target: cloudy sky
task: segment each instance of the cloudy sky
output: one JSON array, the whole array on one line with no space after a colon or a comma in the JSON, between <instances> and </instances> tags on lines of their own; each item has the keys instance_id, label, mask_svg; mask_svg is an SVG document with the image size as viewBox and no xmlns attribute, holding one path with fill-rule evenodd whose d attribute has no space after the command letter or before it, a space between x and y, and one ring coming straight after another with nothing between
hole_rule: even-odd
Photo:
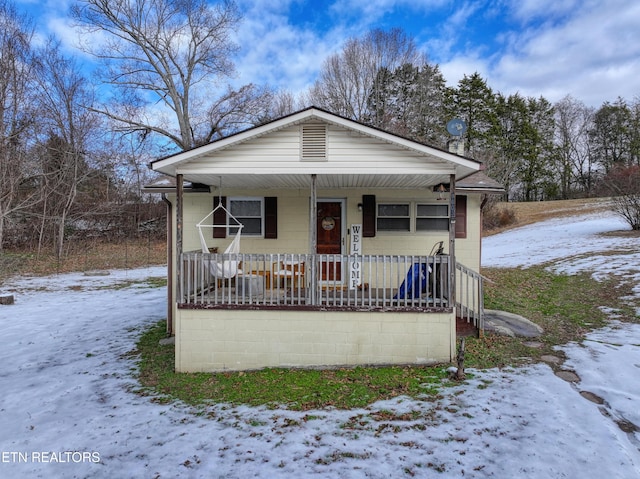
<instances>
[{"instance_id":1,"label":"cloudy sky","mask_svg":"<svg viewBox=\"0 0 640 479\"><path fill-rule=\"evenodd\" d=\"M326 57L340 50L346 39L360 36L373 28L389 29L398 26L414 37L431 62L439 65L449 85L455 85L464 75L479 72L492 88L505 94L518 93L528 96L541 96L554 102L569 94L589 105L597 107L620 96L629 101L640 97L640 2L633 0L276 0L236 0L244 16L237 36L242 49L236 62L237 72L236 84L253 83L266 84L296 93L303 91L313 82ZM72 37L66 18L69 0L15 0L18 6L34 16L42 33L52 32L69 42Z\"/></svg>"}]
</instances>

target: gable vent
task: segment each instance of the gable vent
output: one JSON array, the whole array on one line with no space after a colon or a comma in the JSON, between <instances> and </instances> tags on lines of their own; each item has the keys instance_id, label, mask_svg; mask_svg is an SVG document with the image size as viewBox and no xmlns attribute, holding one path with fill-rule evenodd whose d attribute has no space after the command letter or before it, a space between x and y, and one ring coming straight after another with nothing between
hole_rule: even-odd
<instances>
[{"instance_id":1,"label":"gable vent","mask_svg":"<svg viewBox=\"0 0 640 479\"><path fill-rule=\"evenodd\" d=\"M327 161L327 156L326 150L327 148L327 136L326 125L322 124L305 124L301 126L301 159L311 161Z\"/></svg>"}]
</instances>

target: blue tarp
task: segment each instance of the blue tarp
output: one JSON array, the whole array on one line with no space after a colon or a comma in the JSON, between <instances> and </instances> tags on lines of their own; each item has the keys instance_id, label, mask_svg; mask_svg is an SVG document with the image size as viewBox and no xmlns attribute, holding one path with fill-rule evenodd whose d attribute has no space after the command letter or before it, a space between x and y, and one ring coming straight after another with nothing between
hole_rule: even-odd
<instances>
[{"instance_id":1,"label":"blue tarp","mask_svg":"<svg viewBox=\"0 0 640 479\"><path fill-rule=\"evenodd\" d=\"M429 268L428 268L427 263L414 263L408 270L406 278L399 288L397 293L394 297L394 299L404 299L408 294L408 298L413 299L420 298L422 292L427 290L427 281Z\"/></svg>"}]
</instances>

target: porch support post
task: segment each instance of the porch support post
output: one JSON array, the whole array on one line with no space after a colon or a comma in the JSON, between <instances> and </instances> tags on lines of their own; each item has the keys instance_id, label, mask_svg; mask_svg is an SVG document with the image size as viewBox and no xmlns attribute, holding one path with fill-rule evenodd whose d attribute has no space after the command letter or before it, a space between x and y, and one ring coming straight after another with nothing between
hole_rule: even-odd
<instances>
[{"instance_id":1,"label":"porch support post","mask_svg":"<svg viewBox=\"0 0 640 479\"><path fill-rule=\"evenodd\" d=\"M183 249L183 203L184 205L183 196L184 192L183 183L183 174L177 174L176 177L176 289L177 293L176 295L181 301L183 297L182 292L183 285L182 282L181 265Z\"/></svg>"},{"instance_id":2,"label":"porch support post","mask_svg":"<svg viewBox=\"0 0 640 479\"><path fill-rule=\"evenodd\" d=\"M316 183L317 175L312 173L311 178L310 206L309 227L309 232L310 236L309 241L309 250L310 254L315 255L317 252L317 197ZM318 280L318 273L316 269L317 262L315 260L310 263L310 280L308 297L311 305L316 305L317 301L316 296Z\"/></svg>"},{"instance_id":3,"label":"porch support post","mask_svg":"<svg viewBox=\"0 0 640 479\"><path fill-rule=\"evenodd\" d=\"M456 213L455 174L450 174L450 213L449 236L450 273L450 292L449 290L451 304L455 312L456 302L456 261L455 248L456 226Z\"/></svg>"},{"instance_id":4,"label":"porch support post","mask_svg":"<svg viewBox=\"0 0 640 479\"><path fill-rule=\"evenodd\" d=\"M174 334L173 319L174 291L174 279L173 274L174 270L173 255L173 210L171 202L167 198L165 193L162 193L162 199L166 205L166 209L167 219L166 223L167 247L167 319L167 326L166 330L168 335L172 336Z\"/></svg>"}]
</instances>

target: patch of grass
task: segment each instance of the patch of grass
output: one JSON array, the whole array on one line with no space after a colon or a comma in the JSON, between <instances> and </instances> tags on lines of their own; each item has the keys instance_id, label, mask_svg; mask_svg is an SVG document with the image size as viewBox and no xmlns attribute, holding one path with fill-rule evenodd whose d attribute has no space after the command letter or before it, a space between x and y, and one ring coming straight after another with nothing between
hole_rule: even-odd
<instances>
[{"instance_id":1,"label":"patch of grass","mask_svg":"<svg viewBox=\"0 0 640 479\"><path fill-rule=\"evenodd\" d=\"M404 395L427 400L437 397L438 392L446 383L447 372L444 366L429 367L415 366L366 367L320 370L273 368L244 372L200 373L174 373L174 346L159 346L159 340L166 336L164 321L143 333L137 345L137 352L140 356L139 369L139 379L143 387L160 395L160 400L170 401L177 399L193 405L216 403L263 405L274 407L283 406L293 410L307 410L331 407L345 409L364 407L376 401Z\"/></svg>"},{"instance_id":2,"label":"patch of grass","mask_svg":"<svg viewBox=\"0 0 640 479\"><path fill-rule=\"evenodd\" d=\"M497 367L503 367L521 364L531 361L532 357L542 355L543 351L533 348L527 347L523 338L513 338L495 335L487 335L482 338L467 338L465 342L465 367L481 369L487 369ZM551 351L545 348L544 350L547 354Z\"/></svg>"},{"instance_id":3,"label":"patch of grass","mask_svg":"<svg viewBox=\"0 0 640 479\"><path fill-rule=\"evenodd\" d=\"M604 326L607 322L607 315L600 307L619 308L622 320L634 320L630 308L622 308L618 298L625 295L629 286L616 277L603 281L596 281L587 273L572 275L557 275L540 266L523 269L512 269L490 268L483 270L483 274L494 282L485 284L485 309L502 310L521 315L542 327L545 333L534 340L542 343L542 347L534 348L527 345L532 339L489 335L482 338L466 338L465 366L479 368L506 367L536 360L544 354L559 354L553 347L573 341L580 341L588 331Z\"/></svg>"},{"instance_id":4,"label":"patch of grass","mask_svg":"<svg viewBox=\"0 0 640 479\"><path fill-rule=\"evenodd\" d=\"M33 254L25 253L4 252L0 254L0 280L3 276L6 277L13 276L21 273L24 269L24 265L28 263L33 258Z\"/></svg>"},{"instance_id":5,"label":"patch of grass","mask_svg":"<svg viewBox=\"0 0 640 479\"><path fill-rule=\"evenodd\" d=\"M167 285L167 277L149 277L144 280L144 284L145 284L151 287L166 287Z\"/></svg>"},{"instance_id":6,"label":"patch of grass","mask_svg":"<svg viewBox=\"0 0 640 479\"><path fill-rule=\"evenodd\" d=\"M167 286L167 277L149 277L141 280L126 280L116 283L104 286L98 289L120 290L125 289L131 287L135 285L142 285L154 288L159 287L163 287Z\"/></svg>"},{"instance_id":7,"label":"patch of grass","mask_svg":"<svg viewBox=\"0 0 640 479\"><path fill-rule=\"evenodd\" d=\"M619 278L615 277L602 281L595 281L588 272L572 275L557 275L541 266L524 269L504 269L492 268L483 270L483 274L491 279L494 283L487 283L485 290L485 308L490 309L500 309L524 316L542 326L547 334L553 331L559 342L563 343L581 337L585 331L604 326L608 318L599 308L603 306L615 307L619 305L618 294L621 286Z\"/></svg>"}]
</instances>

